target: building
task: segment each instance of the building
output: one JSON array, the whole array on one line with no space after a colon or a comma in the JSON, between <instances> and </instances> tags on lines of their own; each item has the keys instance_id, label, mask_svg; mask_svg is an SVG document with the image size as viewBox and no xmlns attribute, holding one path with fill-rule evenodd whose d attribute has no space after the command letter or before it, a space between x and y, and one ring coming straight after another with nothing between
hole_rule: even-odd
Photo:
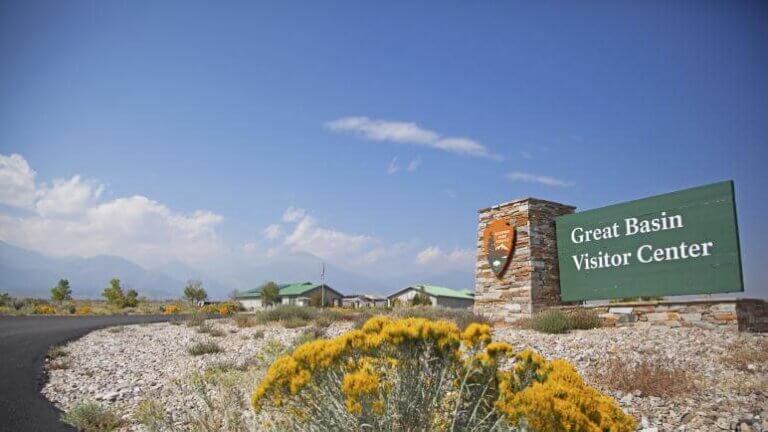
<instances>
[{"instance_id":1,"label":"building","mask_svg":"<svg viewBox=\"0 0 768 432\"><path fill-rule=\"evenodd\" d=\"M386 306L388 302L386 298L379 296L372 295L366 294L356 295L345 296L342 300L342 305L345 307L355 308L368 307L382 307Z\"/></svg>"},{"instance_id":2,"label":"building","mask_svg":"<svg viewBox=\"0 0 768 432\"><path fill-rule=\"evenodd\" d=\"M444 287L429 285L412 285L401 290L387 297L388 301L390 305L398 304L409 304L418 293L422 293L429 298L433 306L440 306L454 308L472 308L474 304L474 293L469 290L456 290Z\"/></svg>"},{"instance_id":3,"label":"building","mask_svg":"<svg viewBox=\"0 0 768 432\"><path fill-rule=\"evenodd\" d=\"M311 304L313 297L317 297L317 302L319 303L324 288L325 301L326 305L341 306L343 295L327 285L323 285L310 282L303 282L301 283L278 284L279 294L277 303L288 305L308 306ZM245 308L250 310L263 308L261 296L260 287L249 290L235 293L235 300L239 301Z\"/></svg>"}]
</instances>

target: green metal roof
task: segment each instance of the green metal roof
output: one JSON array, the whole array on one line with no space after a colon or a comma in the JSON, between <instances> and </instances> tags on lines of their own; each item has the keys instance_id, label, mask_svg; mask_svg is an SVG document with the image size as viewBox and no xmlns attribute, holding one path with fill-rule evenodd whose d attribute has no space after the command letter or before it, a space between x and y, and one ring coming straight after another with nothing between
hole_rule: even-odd
<instances>
[{"instance_id":1,"label":"green metal roof","mask_svg":"<svg viewBox=\"0 0 768 432\"><path fill-rule=\"evenodd\" d=\"M300 295L305 293L321 285L310 282L302 282L298 283L284 284L279 286L280 292L280 296L287 296Z\"/></svg>"},{"instance_id":2,"label":"green metal roof","mask_svg":"<svg viewBox=\"0 0 768 432\"><path fill-rule=\"evenodd\" d=\"M417 290L422 290L428 294L437 297L443 297L458 298L462 299L475 300L472 292L468 290L456 290L445 287L430 285L413 285L408 288L413 288Z\"/></svg>"},{"instance_id":3,"label":"green metal roof","mask_svg":"<svg viewBox=\"0 0 768 432\"><path fill-rule=\"evenodd\" d=\"M300 282L301 283L278 284L279 292L279 296L294 296L303 294L321 285L310 282ZM237 291L235 294L235 298L260 298L261 294L261 287L256 288L244 291Z\"/></svg>"}]
</instances>

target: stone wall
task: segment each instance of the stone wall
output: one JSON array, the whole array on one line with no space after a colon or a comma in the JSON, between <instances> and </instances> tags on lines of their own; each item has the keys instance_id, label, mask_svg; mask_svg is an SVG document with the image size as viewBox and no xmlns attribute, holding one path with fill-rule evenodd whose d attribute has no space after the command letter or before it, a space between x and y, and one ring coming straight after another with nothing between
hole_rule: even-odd
<instances>
[{"instance_id":1,"label":"stone wall","mask_svg":"<svg viewBox=\"0 0 768 432\"><path fill-rule=\"evenodd\" d=\"M548 201L531 198L525 198L490 207L479 211L474 311L498 322L512 322L528 317L545 307L559 304L559 276L554 221L556 216L572 213L576 208ZM500 279L493 272L487 260L483 240L483 232L490 221L506 219L516 232L513 252L510 264Z\"/></svg>"},{"instance_id":2,"label":"stone wall","mask_svg":"<svg viewBox=\"0 0 768 432\"><path fill-rule=\"evenodd\" d=\"M631 326L648 327L654 325L663 325L672 327L689 326L708 328L725 328L742 331L763 332L768 331L768 301L753 299L708 299L704 300L675 301L671 300L606 304L598 305L562 306L557 308L565 311L577 308L583 308L592 310L598 313L606 326Z\"/></svg>"}]
</instances>

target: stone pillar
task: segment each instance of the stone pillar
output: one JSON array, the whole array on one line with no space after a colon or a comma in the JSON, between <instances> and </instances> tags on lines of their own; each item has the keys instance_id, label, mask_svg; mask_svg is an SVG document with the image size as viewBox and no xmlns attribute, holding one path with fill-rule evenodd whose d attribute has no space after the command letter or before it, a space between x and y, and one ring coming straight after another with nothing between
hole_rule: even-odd
<instances>
[{"instance_id":1,"label":"stone pillar","mask_svg":"<svg viewBox=\"0 0 768 432\"><path fill-rule=\"evenodd\" d=\"M574 213L575 207L533 198L524 198L479 210L479 218L475 280L475 295L474 312L488 316L494 322L512 322L528 317L546 307L561 304L555 226L554 221L557 216ZM492 270L487 258L483 237L486 226L491 222L500 219L507 221L515 231L514 246L509 264L505 272L501 277L497 277Z\"/></svg>"}]
</instances>

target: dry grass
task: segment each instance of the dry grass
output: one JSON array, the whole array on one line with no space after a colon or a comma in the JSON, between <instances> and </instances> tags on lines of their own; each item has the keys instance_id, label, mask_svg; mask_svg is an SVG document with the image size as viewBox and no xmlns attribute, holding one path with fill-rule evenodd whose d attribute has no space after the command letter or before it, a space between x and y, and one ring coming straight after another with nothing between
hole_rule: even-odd
<instances>
[{"instance_id":1,"label":"dry grass","mask_svg":"<svg viewBox=\"0 0 768 432\"><path fill-rule=\"evenodd\" d=\"M188 350L189 354L196 356L207 354L218 353L223 351L219 345L214 342L210 341L204 342L198 342L189 347Z\"/></svg>"},{"instance_id":2,"label":"dry grass","mask_svg":"<svg viewBox=\"0 0 768 432\"><path fill-rule=\"evenodd\" d=\"M754 372L768 367L768 339L763 338L750 341L744 338L740 338L732 343L722 357L723 363L731 366L740 371Z\"/></svg>"},{"instance_id":3,"label":"dry grass","mask_svg":"<svg viewBox=\"0 0 768 432\"><path fill-rule=\"evenodd\" d=\"M660 358L646 359L636 364L613 356L601 364L593 376L594 380L604 388L627 393L640 391L643 396L674 397L688 395L696 390L696 376L691 372L685 369L668 365L668 361Z\"/></svg>"},{"instance_id":4,"label":"dry grass","mask_svg":"<svg viewBox=\"0 0 768 432\"><path fill-rule=\"evenodd\" d=\"M309 321L296 317L291 317L293 318L289 318L282 322L283 327L288 328L286 329L291 329L308 326L309 322Z\"/></svg>"},{"instance_id":5,"label":"dry grass","mask_svg":"<svg viewBox=\"0 0 768 432\"><path fill-rule=\"evenodd\" d=\"M256 326L258 323L254 314L238 314L233 317L233 321L235 325L239 328L244 328Z\"/></svg>"}]
</instances>

